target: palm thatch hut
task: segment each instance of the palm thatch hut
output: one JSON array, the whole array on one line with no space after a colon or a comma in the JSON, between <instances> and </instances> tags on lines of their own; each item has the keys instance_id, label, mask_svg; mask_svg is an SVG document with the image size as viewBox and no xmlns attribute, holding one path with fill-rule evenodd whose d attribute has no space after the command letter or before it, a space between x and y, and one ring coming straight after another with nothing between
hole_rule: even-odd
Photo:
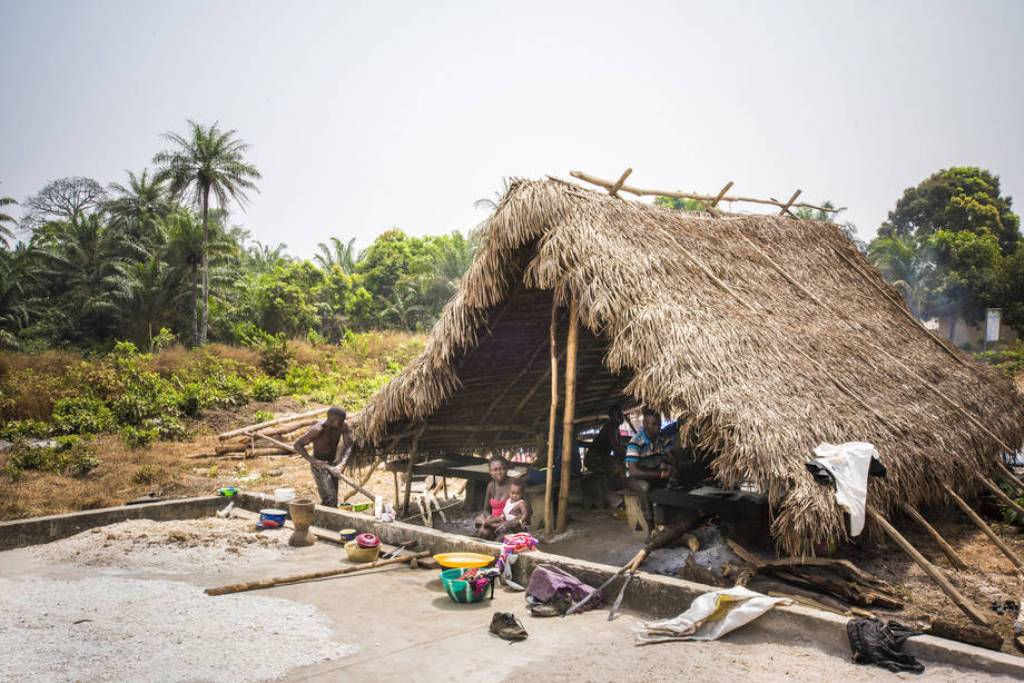
<instances>
[{"instance_id":1,"label":"palm thatch hut","mask_svg":"<svg viewBox=\"0 0 1024 683\"><path fill-rule=\"evenodd\" d=\"M1010 381L929 333L909 313L897 294L834 224L763 215L700 216L611 196L556 179L513 181L485 225L485 242L429 337L424 352L371 399L357 420L355 434L364 453L408 453L415 438L419 454L482 453L495 448L535 447L548 433L549 332L553 305L560 307L559 340L566 339L565 303L576 297L580 319L576 416L598 416L614 396L686 417L685 436L715 455L709 466L725 488L750 482L768 494L775 543L792 555L846 536L841 512L829 490L814 482L804 465L819 442L869 441L877 447L889 476L872 482L868 501L879 510L896 512L904 501L916 507L948 503L947 483L966 496L979 490L978 474L998 471L1001 453L1023 442L1024 406Z\"/></svg>"}]
</instances>

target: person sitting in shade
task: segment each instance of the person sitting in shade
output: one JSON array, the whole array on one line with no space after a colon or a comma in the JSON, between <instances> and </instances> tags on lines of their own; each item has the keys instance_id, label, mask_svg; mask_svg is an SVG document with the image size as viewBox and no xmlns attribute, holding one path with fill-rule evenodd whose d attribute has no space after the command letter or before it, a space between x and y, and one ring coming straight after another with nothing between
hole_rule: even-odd
<instances>
[{"instance_id":1,"label":"person sitting in shade","mask_svg":"<svg viewBox=\"0 0 1024 683\"><path fill-rule=\"evenodd\" d=\"M662 430L660 414L651 408L645 408L643 412L642 427L631 439L626 447L625 460L629 488L638 494L642 508L650 518L650 509L647 495L652 488L660 488L672 483L676 475L674 443L678 432L678 422L674 422Z\"/></svg>"},{"instance_id":2,"label":"person sitting in shade","mask_svg":"<svg viewBox=\"0 0 1024 683\"><path fill-rule=\"evenodd\" d=\"M624 460L628 439L620 433L620 426L625 418L620 405L613 405L608 412L609 417L604 422L588 448L584 461L588 470L596 475L600 482L600 495L603 503L608 504L612 499L611 491L616 491L628 485Z\"/></svg>"},{"instance_id":3,"label":"person sitting in shade","mask_svg":"<svg viewBox=\"0 0 1024 683\"><path fill-rule=\"evenodd\" d=\"M313 426L293 444L297 453L310 463L312 473L322 505L333 508L338 506L339 477L351 453L354 444L350 427L346 422L347 416L345 409L332 405L327 412L327 419ZM313 455L309 454L306 449L306 444L313 444ZM344 437L344 449L337 448Z\"/></svg>"}]
</instances>

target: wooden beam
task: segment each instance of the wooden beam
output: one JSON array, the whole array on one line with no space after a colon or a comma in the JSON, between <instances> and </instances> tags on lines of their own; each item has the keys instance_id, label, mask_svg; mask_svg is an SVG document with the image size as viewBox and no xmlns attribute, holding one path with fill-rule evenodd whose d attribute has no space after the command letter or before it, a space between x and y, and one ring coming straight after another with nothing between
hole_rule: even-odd
<instances>
[{"instance_id":1,"label":"wooden beam","mask_svg":"<svg viewBox=\"0 0 1024 683\"><path fill-rule=\"evenodd\" d=\"M1024 521L1024 508L1009 496L993 481L981 475L979 479L997 498L1017 513L1021 521Z\"/></svg>"},{"instance_id":2,"label":"wooden beam","mask_svg":"<svg viewBox=\"0 0 1024 683\"><path fill-rule=\"evenodd\" d=\"M714 198L710 205L710 208L714 209L732 187L735 183L733 181L729 181L720 191Z\"/></svg>"},{"instance_id":3,"label":"wooden beam","mask_svg":"<svg viewBox=\"0 0 1024 683\"><path fill-rule=\"evenodd\" d=\"M327 407L294 415L285 416L262 422L226 432L218 435L218 440L225 440L234 436L247 435L271 426L277 425L282 423L304 419L326 413ZM356 417L353 413L349 418Z\"/></svg>"},{"instance_id":4,"label":"wooden beam","mask_svg":"<svg viewBox=\"0 0 1024 683\"><path fill-rule=\"evenodd\" d=\"M874 509L871 505L866 505L866 512L881 529L887 535L909 555L941 589L951 601L976 623L987 626L990 624L989 619L972 603L933 565L903 536L887 521L883 515Z\"/></svg>"},{"instance_id":5,"label":"wooden beam","mask_svg":"<svg viewBox=\"0 0 1024 683\"><path fill-rule=\"evenodd\" d=\"M571 476L571 463L573 450L575 446L575 430L573 422L575 411L576 367L579 325L578 300L574 291L570 297L569 320L567 339L567 349L565 375L565 395L563 417L562 448L561 468L559 482L558 513L555 532L560 533L564 531L567 525L569 492Z\"/></svg>"},{"instance_id":6,"label":"wooden beam","mask_svg":"<svg viewBox=\"0 0 1024 683\"><path fill-rule=\"evenodd\" d=\"M1001 458L999 458L997 464L999 471L1009 483L1013 484L1018 488L1020 493L1024 493L1024 483L1017 477L1014 474L1004 463Z\"/></svg>"},{"instance_id":7,"label":"wooden beam","mask_svg":"<svg viewBox=\"0 0 1024 683\"><path fill-rule=\"evenodd\" d=\"M780 211L778 215L781 216L788 214L792 217L794 215L790 212L790 208L803 190L797 189L786 203L782 206Z\"/></svg>"},{"instance_id":8,"label":"wooden beam","mask_svg":"<svg viewBox=\"0 0 1024 683\"><path fill-rule=\"evenodd\" d=\"M406 478L403 503L402 505L403 515L408 515L410 503L413 468L416 460L418 448L418 441L423 430L422 428L413 434L411 443L406 472Z\"/></svg>"},{"instance_id":9,"label":"wooden beam","mask_svg":"<svg viewBox=\"0 0 1024 683\"><path fill-rule=\"evenodd\" d=\"M970 568L954 549L924 517L914 508L905 502L901 504L901 509L912 519L927 532L932 539L937 543L952 565L959 570L966 570Z\"/></svg>"},{"instance_id":10,"label":"wooden beam","mask_svg":"<svg viewBox=\"0 0 1024 683\"><path fill-rule=\"evenodd\" d=\"M954 502L983 532L999 549L1011 562L1017 569L1024 568L1024 562L1003 542L989 525L958 495L948 485L944 487L946 492Z\"/></svg>"},{"instance_id":11,"label":"wooden beam","mask_svg":"<svg viewBox=\"0 0 1024 683\"><path fill-rule=\"evenodd\" d=\"M558 403L558 364L557 337L558 315L556 298L552 296L552 301L549 340L550 346L550 400L549 421L547 445L547 459L544 522L545 535L550 537L554 530L553 508L554 462L555 435Z\"/></svg>"},{"instance_id":12,"label":"wooden beam","mask_svg":"<svg viewBox=\"0 0 1024 683\"><path fill-rule=\"evenodd\" d=\"M614 197L618 196L617 194L624 184L626 179L630 176L633 171L631 167L626 169L616 182L608 190L609 194Z\"/></svg>"},{"instance_id":13,"label":"wooden beam","mask_svg":"<svg viewBox=\"0 0 1024 683\"><path fill-rule=\"evenodd\" d=\"M709 204L716 196L665 190L644 189L623 184L619 189L637 196L663 196L684 199L693 199ZM751 203L778 207L782 207L784 203L777 200L763 199L741 196L726 196L719 197L719 201ZM614 186L614 182L596 177L583 172L574 170L570 172L571 177L608 189ZM833 208L801 203L795 203L789 208L807 208L836 214L846 208Z\"/></svg>"}]
</instances>

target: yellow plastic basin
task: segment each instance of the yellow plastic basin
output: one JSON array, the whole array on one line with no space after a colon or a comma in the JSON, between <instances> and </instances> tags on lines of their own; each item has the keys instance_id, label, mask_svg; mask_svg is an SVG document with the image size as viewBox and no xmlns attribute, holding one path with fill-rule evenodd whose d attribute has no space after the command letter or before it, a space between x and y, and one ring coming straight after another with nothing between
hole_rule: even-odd
<instances>
[{"instance_id":1,"label":"yellow plastic basin","mask_svg":"<svg viewBox=\"0 0 1024 683\"><path fill-rule=\"evenodd\" d=\"M433 558L442 566L449 568L480 568L488 566L496 560L493 556L478 553L460 552L445 553L434 555Z\"/></svg>"}]
</instances>

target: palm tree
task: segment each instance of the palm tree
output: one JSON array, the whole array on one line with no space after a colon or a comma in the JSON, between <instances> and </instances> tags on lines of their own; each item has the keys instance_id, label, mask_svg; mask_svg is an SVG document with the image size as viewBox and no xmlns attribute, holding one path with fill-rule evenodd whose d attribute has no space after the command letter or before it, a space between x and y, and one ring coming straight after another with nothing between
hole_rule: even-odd
<instances>
[{"instance_id":1,"label":"palm tree","mask_svg":"<svg viewBox=\"0 0 1024 683\"><path fill-rule=\"evenodd\" d=\"M145 256L143 248L126 234L107 225L100 211L67 224L63 241L44 249L44 255L50 263L48 272L66 307L69 320L78 320L77 331L90 331L98 338L106 337L120 317L132 295L134 283L130 272L131 262Z\"/></svg>"},{"instance_id":2,"label":"palm tree","mask_svg":"<svg viewBox=\"0 0 1024 683\"><path fill-rule=\"evenodd\" d=\"M127 187L117 183L112 183L109 188L114 197L105 203L105 208L116 224L131 233L133 237L143 240L151 249L158 230L157 222L169 214L172 209L171 203L168 199L166 186L163 179L151 176L147 168L138 175L128 170L129 182Z\"/></svg>"},{"instance_id":3,"label":"palm tree","mask_svg":"<svg viewBox=\"0 0 1024 683\"><path fill-rule=\"evenodd\" d=\"M223 210L233 200L244 206L248 200L247 191L257 191L255 183L261 176L257 168L243 160L249 145L236 138L236 130L221 131L216 123L206 127L190 120L188 137L169 132L163 136L174 148L156 154L153 161L158 167L157 179L167 180L169 193L175 198L188 197L201 211L203 230L203 248L201 265L202 309L198 339L200 344L206 343L209 317L209 264L208 251L210 240L209 218L211 194Z\"/></svg>"},{"instance_id":4,"label":"palm tree","mask_svg":"<svg viewBox=\"0 0 1024 683\"><path fill-rule=\"evenodd\" d=\"M18 243L13 250L0 249L0 348L18 348L19 343L15 333L28 325L35 311L32 306L36 302L30 293L36 277L32 267L35 250L24 243Z\"/></svg>"},{"instance_id":5,"label":"palm tree","mask_svg":"<svg viewBox=\"0 0 1024 683\"><path fill-rule=\"evenodd\" d=\"M935 269L935 264L930 250L924 240L910 235L893 235L886 237L879 237L872 241L867 250L868 258L890 284L900 292L912 313L919 318L923 315L928 302L930 279Z\"/></svg>"},{"instance_id":6,"label":"palm tree","mask_svg":"<svg viewBox=\"0 0 1024 683\"><path fill-rule=\"evenodd\" d=\"M322 242L318 244L319 253L314 256L314 260L325 270L330 270L331 266L338 265L345 274L350 275L354 273L356 265L362 256L362 252L355 252L355 238L350 239L346 244L336 237L329 237L330 245Z\"/></svg>"},{"instance_id":7,"label":"palm tree","mask_svg":"<svg viewBox=\"0 0 1024 683\"><path fill-rule=\"evenodd\" d=\"M416 289L409 284L402 287L395 287L388 305L380 314L382 318L394 318L401 329L409 330L413 327L416 317L424 311L424 307L413 303L417 297Z\"/></svg>"},{"instance_id":8,"label":"palm tree","mask_svg":"<svg viewBox=\"0 0 1024 683\"><path fill-rule=\"evenodd\" d=\"M268 272L273 269L288 262L289 258L285 252L287 247L283 242L273 246L264 244L256 240L244 250L245 262L249 268L259 273Z\"/></svg>"},{"instance_id":9,"label":"palm tree","mask_svg":"<svg viewBox=\"0 0 1024 683\"><path fill-rule=\"evenodd\" d=\"M9 245L8 240L13 239L14 235L13 231L6 224L14 225L16 221L12 216L0 211L0 240L6 248ZM12 197L0 197L0 207L15 205L18 203Z\"/></svg>"}]
</instances>

